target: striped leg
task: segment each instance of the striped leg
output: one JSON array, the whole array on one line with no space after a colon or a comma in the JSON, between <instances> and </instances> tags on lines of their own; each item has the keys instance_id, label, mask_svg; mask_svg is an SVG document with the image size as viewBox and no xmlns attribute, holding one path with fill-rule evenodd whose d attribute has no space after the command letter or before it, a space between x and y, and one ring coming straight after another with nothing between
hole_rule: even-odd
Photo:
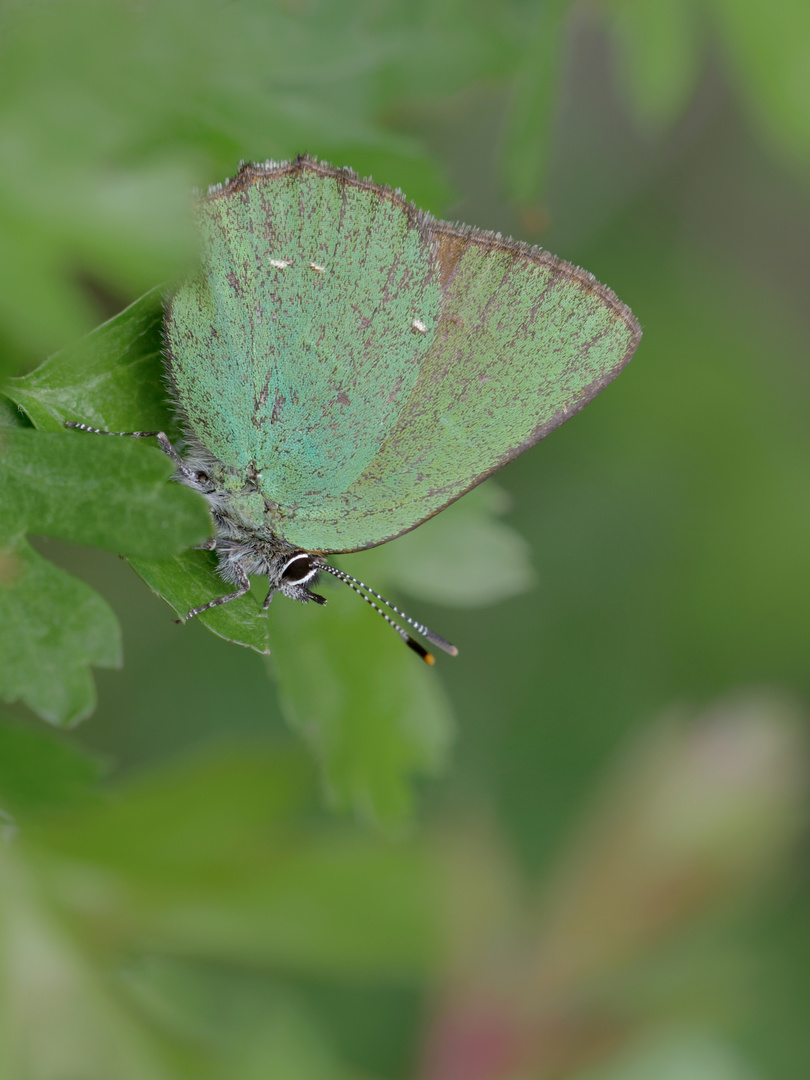
<instances>
[{"instance_id":1,"label":"striped leg","mask_svg":"<svg viewBox=\"0 0 810 1080\"><path fill-rule=\"evenodd\" d=\"M185 464L177 451L163 431L112 432L102 429L91 427L83 423L68 420L64 422L66 427L95 434L137 438L155 437L164 453L170 458L178 470L191 484L197 484L197 477Z\"/></svg>"},{"instance_id":2,"label":"striped leg","mask_svg":"<svg viewBox=\"0 0 810 1080\"><path fill-rule=\"evenodd\" d=\"M189 611L186 616L186 619L190 619L199 614L207 610L214 608L243 596L250 590L250 582L248 576L238 564L235 567L239 580L239 588L232 593L215 599L203 605Z\"/></svg>"}]
</instances>

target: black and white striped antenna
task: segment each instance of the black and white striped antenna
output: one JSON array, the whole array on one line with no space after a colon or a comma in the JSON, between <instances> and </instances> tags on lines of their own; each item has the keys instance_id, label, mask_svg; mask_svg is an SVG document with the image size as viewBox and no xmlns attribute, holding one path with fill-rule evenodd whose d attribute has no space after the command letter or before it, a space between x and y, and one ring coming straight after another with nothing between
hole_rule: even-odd
<instances>
[{"instance_id":1,"label":"black and white striped antenna","mask_svg":"<svg viewBox=\"0 0 810 1080\"><path fill-rule=\"evenodd\" d=\"M451 655L458 656L458 649L445 639L411 617L364 583L343 571L325 563L319 563L318 568L322 571L330 574L340 580L354 591L380 615L399 635L408 646L430 665L435 663L435 657L429 652L385 612L367 595L362 590L366 591L402 618L429 642Z\"/></svg>"}]
</instances>

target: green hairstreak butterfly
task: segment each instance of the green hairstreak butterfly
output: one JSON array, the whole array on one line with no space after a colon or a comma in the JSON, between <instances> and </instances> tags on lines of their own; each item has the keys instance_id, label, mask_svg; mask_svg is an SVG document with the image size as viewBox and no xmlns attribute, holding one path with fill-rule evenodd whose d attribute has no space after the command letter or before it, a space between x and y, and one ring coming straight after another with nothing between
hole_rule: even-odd
<instances>
[{"instance_id":1,"label":"green hairstreak butterfly","mask_svg":"<svg viewBox=\"0 0 810 1080\"><path fill-rule=\"evenodd\" d=\"M289 163L243 164L234 180L209 190L196 206L203 253L198 271L173 294L165 313L166 370L186 438L182 455L158 432L161 444L177 465L177 479L204 494L211 508L220 573L235 591L192 611L189 616L247 593L251 574L269 578L267 606L275 591L300 601L325 601L309 588L324 571L389 605L429 641L455 654L455 648L326 560L329 555L356 551L390 541L431 517L578 412L622 370L639 343L641 329L629 309L592 275L543 251L488 232L435 220L395 191L305 156ZM386 615L410 646L432 663L430 654Z\"/></svg>"}]
</instances>

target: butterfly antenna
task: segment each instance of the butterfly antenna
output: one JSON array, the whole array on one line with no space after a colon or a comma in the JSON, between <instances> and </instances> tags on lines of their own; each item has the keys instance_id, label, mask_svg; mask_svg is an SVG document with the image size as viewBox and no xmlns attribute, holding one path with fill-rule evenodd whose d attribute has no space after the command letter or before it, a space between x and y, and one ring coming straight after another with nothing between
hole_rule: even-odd
<instances>
[{"instance_id":1,"label":"butterfly antenna","mask_svg":"<svg viewBox=\"0 0 810 1080\"><path fill-rule=\"evenodd\" d=\"M458 655L458 649L445 639L409 616L381 595L358 579L345 572L325 563L320 563L319 568L337 578L350 587L370 605L402 638L408 646L420 655L425 662L433 666L435 658L420 644L391 618L361 590L365 590L401 617L421 635L433 644L453 656Z\"/></svg>"}]
</instances>

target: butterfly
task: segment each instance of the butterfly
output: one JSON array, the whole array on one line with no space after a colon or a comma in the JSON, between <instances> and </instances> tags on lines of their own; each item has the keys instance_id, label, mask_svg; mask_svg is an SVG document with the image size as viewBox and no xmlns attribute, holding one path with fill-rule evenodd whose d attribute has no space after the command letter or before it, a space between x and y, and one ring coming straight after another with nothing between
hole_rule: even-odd
<instances>
[{"instance_id":1,"label":"butterfly","mask_svg":"<svg viewBox=\"0 0 810 1080\"><path fill-rule=\"evenodd\" d=\"M201 493L209 503L220 574L235 590L190 611L188 617L246 594L253 574L269 581L265 610L276 591L294 600L325 602L311 587L323 572L337 577L363 596L425 661L434 657L369 598L385 604L431 643L454 655L458 649L345 572L329 564L327 556L357 551L387 542L429 519L582 409L623 369L638 345L642 330L627 306L591 275L545 251L492 233L436 220L391 189L305 156L283 163L243 164L233 180L211 188L195 206L203 253L196 272L175 291L165 307L165 370L185 438L182 455L161 432L126 433L155 436L176 467L176 479Z\"/></svg>"}]
</instances>

